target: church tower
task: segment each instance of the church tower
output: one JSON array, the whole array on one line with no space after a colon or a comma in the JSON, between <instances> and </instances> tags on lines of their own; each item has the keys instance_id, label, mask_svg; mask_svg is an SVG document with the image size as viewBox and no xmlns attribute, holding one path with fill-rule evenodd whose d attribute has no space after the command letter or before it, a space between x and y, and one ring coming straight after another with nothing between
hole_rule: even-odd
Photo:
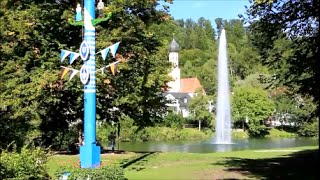
<instances>
[{"instance_id":1,"label":"church tower","mask_svg":"<svg viewBox=\"0 0 320 180\"><path fill-rule=\"evenodd\" d=\"M178 57L179 45L173 37L173 39L171 43L169 45L169 62L171 62L172 66L172 68L170 74L173 80L168 83L169 88L168 91L171 92L179 92L180 88L180 71Z\"/></svg>"}]
</instances>

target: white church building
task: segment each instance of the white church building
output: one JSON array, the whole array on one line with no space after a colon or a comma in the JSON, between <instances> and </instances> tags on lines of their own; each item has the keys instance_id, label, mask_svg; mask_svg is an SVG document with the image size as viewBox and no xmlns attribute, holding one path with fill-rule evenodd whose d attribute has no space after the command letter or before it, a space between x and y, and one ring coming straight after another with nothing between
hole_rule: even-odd
<instances>
[{"instance_id":1,"label":"white church building","mask_svg":"<svg viewBox=\"0 0 320 180\"><path fill-rule=\"evenodd\" d=\"M171 76L173 80L168 83L168 87L167 91L163 93L165 97L170 103L167 104L167 106L172 108L174 112L179 113L181 113L183 117L187 117L191 114L188 108L188 103L192 98L196 96L198 91L203 92L201 93L205 94L205 92L200 82L197 77L187 78L181 78L180 74L181 71L179 67L179 45L173 37L172 41L169 45L169 62L171 62L172 66L172 67L171 71L169 75Z\"/></svg>"}]
</instances>

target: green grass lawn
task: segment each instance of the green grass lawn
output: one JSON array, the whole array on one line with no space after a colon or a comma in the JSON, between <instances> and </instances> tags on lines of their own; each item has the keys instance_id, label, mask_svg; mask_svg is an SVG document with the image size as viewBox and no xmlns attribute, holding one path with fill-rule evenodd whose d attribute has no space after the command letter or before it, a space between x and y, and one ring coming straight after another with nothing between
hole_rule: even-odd
<instances>
[{"instance_id":1,"label":"green grass lawn","mask_svg":"<svg viewBox=\"0 0 320 180\"><path fill-rule=\"evenodd\" d=\"M308 179L316 179L316 173L311 169L316 168L316 163L318 159L317 152L317 146L303 147L283 149L254 150L238 151L218 153L207 153L203 154L195 153L181 153L177 152L163 153L135 153L113 154L106 154L102 155L102 163L113 164L118 164L125 168L125 177L129 179L280 179L297 179L301 178ZM78 162L78 156L52 156L49 160L48 165L51 176L61 163Z\"/></svg>"}]
</instances>

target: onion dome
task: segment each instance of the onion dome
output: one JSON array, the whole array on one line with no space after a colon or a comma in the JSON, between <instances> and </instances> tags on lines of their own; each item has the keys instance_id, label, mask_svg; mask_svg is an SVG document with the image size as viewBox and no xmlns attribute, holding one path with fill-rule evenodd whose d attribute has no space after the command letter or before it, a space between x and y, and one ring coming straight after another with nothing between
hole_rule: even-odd
<instances>
[{"instance_id":1,"label":"onion dome","mask_svg":"<svg viewBox=\"0 0 320 180\"><path fill-rule=\"evenodd\" d=\"M179 45L173 37L173 39L172 41L169 45L169 52L178 52L179 50Z\"/></svg>"}]
</instances>

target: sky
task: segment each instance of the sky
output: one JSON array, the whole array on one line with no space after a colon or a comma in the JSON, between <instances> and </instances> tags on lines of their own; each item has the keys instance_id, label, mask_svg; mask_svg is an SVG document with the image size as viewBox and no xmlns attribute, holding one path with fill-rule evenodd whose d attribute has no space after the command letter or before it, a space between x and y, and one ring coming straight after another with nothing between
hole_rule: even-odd
<instances>
[{"instance_id":1,"label":"sky","mask_svg":"<svg viewBox=\"0 0 320 180\"><path fill-rule=\"evenodd\" d=\"M238 14L244 14L245 10L245 5L249 6L249 0L173 0L173 4L169 5L170 7L170 14L176 19L186 19L190 18L196 21L201 17L209 19L213 24L215 19L219 17L227 20L232 19L238 19Z\"/></svg>"}]
</instances>

